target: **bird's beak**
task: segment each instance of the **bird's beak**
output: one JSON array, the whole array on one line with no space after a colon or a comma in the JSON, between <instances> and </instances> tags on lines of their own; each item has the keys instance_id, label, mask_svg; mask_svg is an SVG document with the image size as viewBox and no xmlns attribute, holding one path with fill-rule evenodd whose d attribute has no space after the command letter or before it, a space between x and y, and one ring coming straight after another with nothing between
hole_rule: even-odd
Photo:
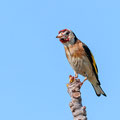
<instances>
[{"instance_id":1,"label":"bird's beak","mask_svg":"<svg viewBox=\"0 0 120 120\"><path fill-rule=\"evenodd\" d=\"M60 33L57 37L56 35L56 38L62 38L63 37Z\"/></svg>"}]
</instances>

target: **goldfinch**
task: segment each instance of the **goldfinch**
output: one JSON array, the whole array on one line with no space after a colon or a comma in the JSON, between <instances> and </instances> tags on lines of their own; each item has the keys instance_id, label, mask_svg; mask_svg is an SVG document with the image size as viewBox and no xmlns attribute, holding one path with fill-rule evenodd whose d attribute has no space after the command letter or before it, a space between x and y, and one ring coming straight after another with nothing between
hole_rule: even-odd
<instances>
[{"instance_id":1,"label":"goldfinch","mask_svg":"<svg viewBox=\"0 0 120 120\"><path fill-rule=\"evenodd\" d=\"M85 77L84 81L82 83L88 79L92 85L95 91L97 96L100 96L101 94L105 96L106 96L105 92L102 89L100 85L100 82L98 76L98 69L94 58L90 50L87 46L86 44L85 44L76 37L76 36L71 30L67 29L62 29L64 30L60 30L56 38L59 38L60 42L64 45L66 56L75 73L75 78L78 78L78 74L79 74Z\"/></svg>"}]
</instances>

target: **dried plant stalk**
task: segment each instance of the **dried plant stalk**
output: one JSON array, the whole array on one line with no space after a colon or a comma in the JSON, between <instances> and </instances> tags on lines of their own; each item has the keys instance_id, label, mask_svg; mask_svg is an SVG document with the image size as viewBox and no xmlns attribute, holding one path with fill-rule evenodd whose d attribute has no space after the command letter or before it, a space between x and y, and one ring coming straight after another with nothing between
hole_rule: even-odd
<instances>
[{"instance_id":1,"label":"dried plant stalk","mask_svg":"<svg viewBox=\"0 0 120 120\"><path fill-rule=\"evenodd\" d=\"M73 120L87 120L86 111L86 107L84 106L82 106L82 100L80 91L81 85L81 83L79 79L75 79L72 77L70 77L70 82L67 84L68 92L70 96L72 101L69 103L70 108L73 116Z\"/></svg>"}]
</instances>

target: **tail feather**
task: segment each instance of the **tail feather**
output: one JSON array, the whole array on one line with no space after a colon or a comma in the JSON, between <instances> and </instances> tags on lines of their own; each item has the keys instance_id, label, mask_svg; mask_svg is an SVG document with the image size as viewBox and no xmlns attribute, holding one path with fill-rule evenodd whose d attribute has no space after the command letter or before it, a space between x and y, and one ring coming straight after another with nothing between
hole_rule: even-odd
<instances>
[{"instance_id":1,"label":"tail feather","mask_svg":"<svg viewBox=\"0 0 120 120\"><path fill-rule=\"evenodd\" d=\"M93 87L95 91L97 96L100 96L101 94L105 96L106 96L105 92L104 92L100 86L101 85L96 85L96 86L92 84Z\"/></svg>"}]
</instances>

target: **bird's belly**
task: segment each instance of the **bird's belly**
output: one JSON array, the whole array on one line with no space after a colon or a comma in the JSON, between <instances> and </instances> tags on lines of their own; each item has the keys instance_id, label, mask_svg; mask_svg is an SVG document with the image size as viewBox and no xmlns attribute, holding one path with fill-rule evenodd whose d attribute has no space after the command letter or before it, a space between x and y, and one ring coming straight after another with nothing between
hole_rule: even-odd
<instances>
[{"instance_id":1,"label":"bird's belly","mask_svg":"<svg viewBox=\"0 0 120 120\"><path fill-rule=\"evenodd\" d=\"M91 70L92 69L91 66L90 62L85 60L88 60L84 57L80 57L82 58L71 58L71 59L70 63L72 67L77 74L82 74L80 75L87 76L85 75L91 76L92 75Z\"/></svg>"},{"instance_id":2,"label":"bird's belly","mask_svg":"<svg viewBox=\"0 0 120 120\"><path fill-rule=\"evenodd\" d=\"M85 72L83 71L85 71L83 67L84 60L81 58L72 58L70 62L71 65L74 70L77 74L81 74L81 75L85 76Z\"/></svg>"}]
</instances>

